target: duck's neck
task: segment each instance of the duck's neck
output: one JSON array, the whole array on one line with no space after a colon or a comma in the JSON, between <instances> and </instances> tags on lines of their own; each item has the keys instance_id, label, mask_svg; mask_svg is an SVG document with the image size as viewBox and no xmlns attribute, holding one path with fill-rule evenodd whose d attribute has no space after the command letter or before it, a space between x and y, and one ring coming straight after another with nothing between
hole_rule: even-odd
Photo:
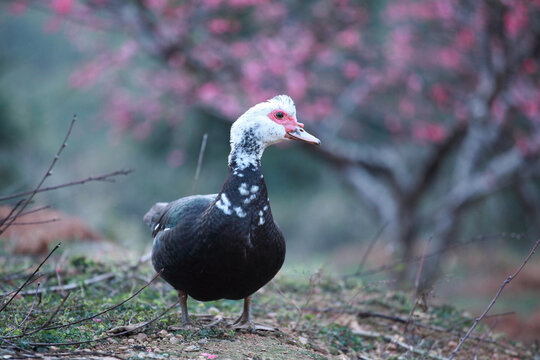
<instances>
[{"instance_id":1,"label":"duck's neck","mask_svg":"<svg viewBox=\"0 0 540 360\"><path fill-rule=\"evenodd\" d=\"M231 144L231 151L229 155L228 162L230 168L237 172L245 169L251 167L259 169L260 165L260 160L266 146L254 134L252 129L249 129L244 132L237 142Z\"/></svg>"},{"instance_id":2,"label":"duck's neck","mask_svg":"<svg viewBox=\"0 0 540 360\"><path fill-rule=\"evenodd\" d=\"M244 220L248 223L258 226L265 224L271 219L271 212L268 200L268 195L266 185L260 167L249 164L245 167L229 167L229 174L216 200L215 207L226 215L236 217L240 220Z\"/></svg>"}]
</instances>

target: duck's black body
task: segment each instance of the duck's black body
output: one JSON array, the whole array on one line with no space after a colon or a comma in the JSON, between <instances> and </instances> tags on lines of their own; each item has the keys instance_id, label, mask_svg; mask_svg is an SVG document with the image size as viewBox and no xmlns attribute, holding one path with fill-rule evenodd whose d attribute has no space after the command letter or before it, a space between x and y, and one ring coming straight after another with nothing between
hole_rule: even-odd
<instances>
[{"instance_id":1,"label":"duck's black body","mask_svg":"<svg viewBox=\"0 0 540 360\"><path fill-rule=\"evenodd\" d=\"M243 169L229 167L229 173L220 193L216 195L199 195L183 198L165 205L158 206L147 221L153 226L154 243L152 252L152 261L156 271L163 269L162 277L175 288L200 301L207 301L221 299L240 299L248 297L272 279L282 266L285 255L285 242L282 234L272 217L265 183L259 167L251 164Z\"/></svg>"}]
</instances>

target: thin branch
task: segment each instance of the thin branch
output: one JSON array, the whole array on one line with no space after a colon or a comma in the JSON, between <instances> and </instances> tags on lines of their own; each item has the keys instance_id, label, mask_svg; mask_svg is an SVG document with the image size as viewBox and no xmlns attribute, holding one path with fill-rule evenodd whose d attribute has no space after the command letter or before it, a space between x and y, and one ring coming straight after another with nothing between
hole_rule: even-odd
<instances>
[{"instance_id":1,"label":"thin branch","mask_svg":"<svg viewBox=\"0 0 540 360\"><path fill-rule=\"evenodd\" d=\"M54 292L61 292L65 290L73 290L77 288L108 280L116 277L116 274L112 272L101 274L85 280L81 282L72 283L61 286L57 285L45 288L45 287L39 289L38 293L43 294L41 293ZM32 295L34 291L25 291L20 293L21 296L25 296ZM8 294L4 293L5 294L0 294L0 296L5 296Z\"/></svg>"},{"instance_id":2,"label":"thin branch","mask_svg":"<svg viewBox=\"0 0 540 360\"><path fill-rule=\"evenodd\" d=\"M473 359L477 359L477 354L481 345L485 338L487 338L492 332L498 323L500 319L500 316L497 316L492 324L486 333L482 335L480 339L473 352Z\"/></svg>"},{"instance_id":3,"label":"thin branch","mask_svg":"<svg viewBox=\"0 0 540 360\"><path fill-rule=\"evenodd\" d=\"M21 291L31 280L41 267L49 258L59 247L61 245L61 241L53 248L45 258L38 266L34 271L20 287L15 292L6 303L4 303L0 309L1 313L11 302Z\"/></svg>"},{"instance_id":4,"label":"thin branch","mask_svg":"<svg viewBox=\"0 0 540 360\"><path fill-rule=\"evenodd\" d=\"M33 225L46 224L60 221L62 219L56 218L52 218L52 219L36 221L26 222L16 222L11 224L11 226L17 226Z\"/></svg>"},{"instance_id":5,"label":"thin branch","mask_svg":"<svg viewBox=\"0 0 540 360\"><path fill-rule=\"evenodd\" d=\"M375 244L379 239L382 233L385 229L387 227L388 223L384 223L379 229L375 235L371 240L366 250L363 255L361 260L357 268L357 272L361 271L368 256L371 252Z\"/></svg>"},{"instance_id":6,"label":"thin branch","mask_svg":"<svg viewBox=\"0 0 540 360\"><path fill-rule=\"evenodd\" d=\"M304 304L301 308L298 314L298 316L294 326L293 331L296 331L302 317L305 311L308 306L315 291L316 286L317 286L321 276L320 270L314 274L310 277L310 281L309 281L311 289L310 288L310 292L308 295Z\"/></svg>"},{"instance_id":7,"label":"thin branch","mask_svg":"<svg viewBox=\"0 0 540 360\"><path fill-rule=\"evenodd\" d=\"M456 347L452 352L448 360L452 360L461 348L463 344L474 330L481 320L486 316L489 311L493 306L502 292L505 286L513 280L522 270L534 253L535 253L536 249L540 243L540 239L538 239L531 250L529 254L525 259L521 265L514 274L510 275L501 285L499 289L494 297L490 303L481 315L477 318L476 318L474 323Z\"/></svg>"},{"instance_id":8,"label":"thin branch","mask_svg":"<svg viewBox=\"0 0 540 360\"><path fill-rule=\"evenodd\" d=\"M48 205L47 206L43 206L38 208L23 212L20 214L19 214L18 218L19 218L26 215L41 211L47 209L48 209L52 206ZM4 218L4 220L5 220L12 217L9 214L8 217ZM22 201L25 199L21 200ZM13 212L13 209L12 210Z\"/></svg>"},{"instance_id":9,"label":"thin branch","mask_svg":"<svg viewBox=\"0 0 540 360\"><path fill-rule=\"evenodd\" d=\"M115 180L110 178L120 175L127 175L133 172L133 169L127 169L123 170L120 170L109 173L104 174L97 176L91 176L81 180L78 180L58 185L42 188L37 190L36 193L45 192L62 188L67 187L84 184L88 182L95 181L100 181L115 182ZM15 194L0 197L0 201L4 201L28 195L33 193L35 191L28 191Z\"/></svg>"},{"instance_id":10,"label":"thin branch","mask_svg":"<svg viewBox=\"0 0 540 360\"><path fill-rule=\"evenodd\" d=\"M10 213L5 217L6 218L0 219L0 229L5 223L5 222L9 220L13 217L14 219L17 217L13 216L13 214L21 205L24 201L24 199L22 199L17 202L17 204L11 209ZM0 232L0 233L1 234L3 231Z\"/></svg>"},{"instance_id":11,"label":"thin branch","mask_svg":"<svg viewBox=\"0 0 540 360\"><path fill-rule=\"evenodd\" d=\"M202 166L202 162L204 157L207 141L208 135L206 132L203 136L200 150L197 165L196 171L192 188L191 194L195 194L195 192L197 188L200 172Z\"/></svg>"},{"instance_id":12,"label":"thin branch","mask_svg":"<svg viewBox=\"0 0 540 360\"><path fill-rule=\"evenodd\" d=\"M159 277L163 271L163 269L155 274L153 278L149 281L142 287L129 297L119 303L104 310L100 312L78 320L65 324L54 325L49 327L42 330L51 330L61 328L63 328L81 323L85 321L91 320L93 318L100 316L121 306L135 297L146 288L155 281L155 279Z\"/></svg>"},{"instance_id":13,"label":"thin branch","mask_svg":"<svg viewBox=\"0 0 540 360\"><path fill-rule=\"evenodd\" d=\"M16 219L28 205L32 200L39 190L47 178L52 175L52 171L63 150L67 145L67 141L71 133L74 124L76 120L76 115L74 115L70 124L67 132L61 146L60 147L50 164L49 167L39 183L33 191L28 195L30 195L23 203L19 208L12 216L7 222L0 227L0 234L2 234Z\"/></svg>"},{"instance_id":14,"label":"thin branch","mask_svg":"<svg viewBox=\"0 0 540 360\"><path fill-rule=\"evenodd\" d=\"M131 333L149 325L162 317L173 308L179 304L181 300L177 300L174 304L170 306L165 310L157 316L150 320L141 324L141 325L134 328L119 333L111 334L96 339L80 341L76 342L54 343L28 343L28 345L35 346L68 346L84 344L103 341L107 339L124 335Z\"/></svg>"}]
</instances>

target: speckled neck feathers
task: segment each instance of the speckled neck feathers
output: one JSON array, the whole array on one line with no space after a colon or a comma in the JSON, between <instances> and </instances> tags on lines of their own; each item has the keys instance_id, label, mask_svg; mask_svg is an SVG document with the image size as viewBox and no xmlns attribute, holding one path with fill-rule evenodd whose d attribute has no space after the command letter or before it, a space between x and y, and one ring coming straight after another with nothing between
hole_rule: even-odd
<instances>
[{"instance_id":1,"label":"speckled neck feathers","mask_svg":"<svg viewBox=\"0 0 540 360\"><path fill-rule=\"evenodd\" d=\"M224 216L231 216L238 222L250 223L254 227L261 227L268 223L273 224L272 216L269 204L266 184L258 166L249 165L241 170L231 168L221 191L217 196L215 205L216 209L220 210Z\"/></svg>"}]
</instances>

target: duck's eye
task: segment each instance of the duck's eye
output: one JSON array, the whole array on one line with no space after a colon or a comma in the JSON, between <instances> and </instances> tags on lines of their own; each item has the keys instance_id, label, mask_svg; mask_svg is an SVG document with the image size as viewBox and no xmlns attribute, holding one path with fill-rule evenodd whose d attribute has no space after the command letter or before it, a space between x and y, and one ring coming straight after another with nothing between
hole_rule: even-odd
<instances>
[{"instance_id":1,"label":"duck's eye","mask_svg":"<svg viewBox=\"0 0 540 360\"><path fill-rule=\"evenodd\" d=\"M275 116L277 119L283 119L284 117L284 113L280 111L276 113Z\"/></svg>"}]
</instances>

